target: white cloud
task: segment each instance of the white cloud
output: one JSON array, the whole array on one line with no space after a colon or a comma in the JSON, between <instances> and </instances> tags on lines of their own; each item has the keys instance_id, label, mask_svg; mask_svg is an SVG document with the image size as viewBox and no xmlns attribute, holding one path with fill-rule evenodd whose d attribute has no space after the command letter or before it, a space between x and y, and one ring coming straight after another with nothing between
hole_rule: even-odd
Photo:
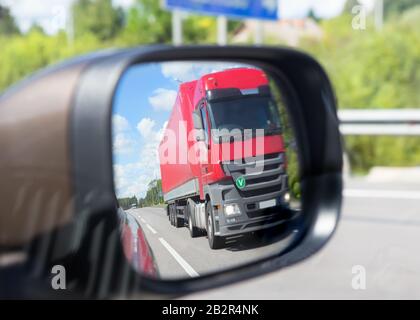
<instances>
[{"instance_id":1,"label":"white cloud","mask_svg":"<svg viewBox=\"0 0 420 320\"><path fill-rule=\"evenodd\" d=\"M130 125L127 119L124 117L118 114L114 114L112 117L112 127L113 133L117 134L125 131L130 130Z\"/></svg>"},{"instance_id":2,"label":"white cloud","mask_svg":"<svg viewBox=\"0 0 420 320\"><path fill-rule=\"evenodd\" d=\"M129 164L124 165L118 164L114 165L114 177L116 189L116 193L118 198L129 197L136 195L137 197L144 196L147 190L147 186L151 179L152 178L142 172L144 171L139 163Z\"/></svg>"},{"instance_id":3,"label":"white cloud","mask_svg":"<svg viewBox=\"0 0 420 320\"><path fill-rule=\"evenodd\" d=\"M115 5L123 8L126 9L134 5L136 1L137 0L113 0L113 4Z\"/></svg>"},{"instance_id":4,"label":"white cloud","mask_svg":"<svg viewBox=\"0 0 420 320\"><path fill-rule=\"evenodd\" d=\"M345 3L346 0L314 0L312 5L314 10L315 15L316 15L322 18L331 18L337 16L337 14L341 13L344 7Z\"/></svg>"},{"instance_id":5,"label":"white cloud","mask_svg":"<svg viewBox=\"0 0 420 320\"><path fill-rule=\"evenodd\" d=\"M28 0L4 0L1 2L10 8L13 15L14 15L21 30L25 32L35 23L40 24L49 35L65 28L68 22L69 16L69 10L73 0L56 0L38 1L34 6L34 1Z\"/></svg>"},{"instance_id":6,"label":"white cloud","mask_svg":"<svg viewBox=\"0 0 420 320\"><path fill-rule=\"evenodd\" d=\"M165 62L167 63L162 63L162 74L167 78L171 78L183 82L192 80L194 76L193 71L193 67L192 63L184 62Z\"/></svg>"},{"instance_id":7,"label":"white cloud","mask_svg":"<svg viewBox=\"0 0 420 320\"><path fill-rule=\"evenodd\" d=\"M359 2L365 6L368 10L372 10L373 9L375 4L375 0L359 0Z\"/></svg>"},{"instance_id":8,"label":"white cloud","mask_svg":"<svg viewBox=\"0 0 420 320\"><path fill-rule=\"evenodd\" d=\"M149 182L160 177L160 169L158 155L158 147L164 130L167 124L167 122L158 130L152 130L155 126L155 122L149 118L145 118L140 121L138 126L138 128L141 122L142 131L147 135L147 141L141 148L139 155L139 159L137 162L125 164L114 164L114 175L117 197L126 197L134 195L138 197L143 197L146 193Z\"/></svg>"},{"instance_id":9,"label":"white cloud","mask_svg":"<svg viewBox=\"0 0 420 320\"><path fill-rule=\"evenodd\" d=\"M147 139L148 138L153 134L153 129L155 125L155 121L149 118L143 118L137 125L137 129L141 135L143 137Z\"/></svg>"},{"instance_id":10,"label":"white cloud","mask_svg":"<svg viewBox=\"0 0 420 320\"><path fill-rule=\"evenodd\" d=\"M163 136L164 130L166 128L167 122L164 123L162 127L157 130L153 130L155 126L155 122L147 118L143 118L138 125L143 124L142 126L143 136L147 137L147 142L142 146L140 154L141 163L143 168L153 173L155 176L157 171L160 176L159 168L158 147L161 140Z\"/></svg>"},{"instance_id":11,"label":"white cloud","mask_svg":"<svg viewBox=\"0 0 420 320\"><path fill-rule=\"evenodd\" d=\"M117 134L113 137L113 150L114 154L119 155L132 153L134 150L135 141L130 137L127 134L121 133Z\"/></svg>"},{"instance_id":12,"label":"white cloud","mask_svg":"<svg viewBox=\"0 0 420 320\"><path fill-rule=\"evenodd\" d=\"M224 70L231 68L242 67L252 67L250 65L232 62L218 62L198 61L196 62L165 62L161 64L161 68L163 76L167 78L182 82L185 82L195 80L206 74Z\"/></svg>"},{"instance_id":13,"label":"white cloud","mask_svg":"<svg viewBox=\"0 0 420 320\"><path fill-rule=\"evenodd\" d=\"M158 88L153 92L152 96L148 98L149 102L156 111L168 111L172 110L174 104L177 96L177 92L174 90L170 90L162 88Z\"/></svg>"},{"instance_id":14,"label":"white cloud","mask_svg":"<svg viewBox=\"0 0 420 320\"><path fill-rule=\"evenodd\" d=\"M114 114L112 117L112 122L113 144L113 149L114 155L120 155L132 153L134 150L136 143L135 139L133 137L131 126L126 118L118 114Z\"/></svg>"}]
</instances>

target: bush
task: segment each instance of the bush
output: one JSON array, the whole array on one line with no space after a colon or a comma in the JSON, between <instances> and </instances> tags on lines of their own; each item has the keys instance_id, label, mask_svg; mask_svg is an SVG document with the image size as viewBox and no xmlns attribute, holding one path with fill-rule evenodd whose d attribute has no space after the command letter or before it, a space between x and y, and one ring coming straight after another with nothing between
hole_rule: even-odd
<instances>
[{"instance_id":1,"label":"bush","mask_svg":"<svg viewBox=\"0 0 420 320\"><path fill-rule=\"evenodd\" d=\"M401 16L389 19L381 32L374 31L371 23L367 23L367 30L361 31L356 31L351 28L351 15L346 15L323 22L324 38L320 41L306 40L302 41L302 47L316 56L325 67L332 80L338 100L339 108L376 108L380 109L393 108L420 108L420 44L420 6L407 11ZM373 165L396 166L411 166L420 164L420 146L419 139L414 137L361 137L346 137L346 145L352 169L358 172L367 172Z\"/></svg>"}]
</instances>

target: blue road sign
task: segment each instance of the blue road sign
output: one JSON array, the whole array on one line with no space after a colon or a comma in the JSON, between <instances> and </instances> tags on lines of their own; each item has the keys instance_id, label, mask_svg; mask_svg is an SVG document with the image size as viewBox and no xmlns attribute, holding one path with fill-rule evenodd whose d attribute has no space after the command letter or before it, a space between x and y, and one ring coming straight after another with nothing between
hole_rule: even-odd
<instances>
[{"instance_id":1,"label":"blue road sign","mask_svg":"<svg viewBox=\"0 0 420 320\"><path fill-rule=\"evenodd\" d=\"M170 9L180 9L215 15L222 15L246 18L250 18L270 20L277 20L278 0L166 0L166 7Z\"/></svg>"}]
</instances>

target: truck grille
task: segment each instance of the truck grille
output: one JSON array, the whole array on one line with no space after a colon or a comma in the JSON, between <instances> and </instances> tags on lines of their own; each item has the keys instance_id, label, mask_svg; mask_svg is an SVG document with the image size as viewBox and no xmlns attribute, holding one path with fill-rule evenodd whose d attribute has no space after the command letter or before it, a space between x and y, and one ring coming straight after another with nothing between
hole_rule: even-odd
<instances>
[{"instance_id":1,"label":"truck grille","mask_svg":"<svg viewBox=\"0 0 420 320\"><path fill-rule=\"evenodd\" d=\"M226 174L232 176L234 181L241 176L245 178L246 184L242 189L237 188L238 191L243 198L248 198L256 196L278 192L282 189L283 181L283 177L285 173L284 162L285 162L284 153L274 153L272 154L268 154L263 156L244 160L240 162L236 161L228 162L223 163L223 168ZM252 172L252 168L257 166L259 168L257 172Z\"/></svg>"}]
</instances>

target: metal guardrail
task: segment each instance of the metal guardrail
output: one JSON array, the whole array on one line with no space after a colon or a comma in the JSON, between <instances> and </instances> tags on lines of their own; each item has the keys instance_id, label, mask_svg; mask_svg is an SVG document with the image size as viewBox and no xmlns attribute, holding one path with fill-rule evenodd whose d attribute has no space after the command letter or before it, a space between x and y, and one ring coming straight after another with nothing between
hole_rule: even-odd
<instances>
[{"instance_id":1,"label":"metal guardrail","mask_svg":"<svg viewBox=\"0 0 420 320\"><path fill-rule=\"evenodd\" d=\"M338 116L340 120L340 130L343 135L390 135L413 136L420 136L420 108L418 109L377 109L363 109L365 110L354 109L338 110Z\"/></svg>"}]
</instances>

